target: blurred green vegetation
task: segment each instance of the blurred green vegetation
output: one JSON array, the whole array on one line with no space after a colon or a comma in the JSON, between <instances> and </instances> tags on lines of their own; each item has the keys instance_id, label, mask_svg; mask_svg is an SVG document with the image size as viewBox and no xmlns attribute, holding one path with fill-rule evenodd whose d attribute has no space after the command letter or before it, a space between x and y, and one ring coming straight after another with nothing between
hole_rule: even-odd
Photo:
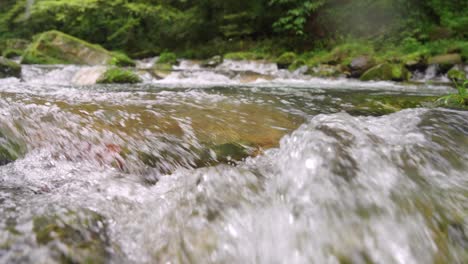
<instances>
[{"instance_id":1,"label":"blurred green vegetation","mask_svg":"<svg viewBox=\"0 0 468 264\"><path fill-rule=\"evenodd\" d=\"M170 51L187 58L205 58L218 54L230 53L233 58L246 57L277 57L289 51L299 54L308 54L301 58L301 63L308 62L311 53L325 56L315 60L337 59L343 52L378 53L387 58L397 58L404 60L456 51L461 53L464 59L468 59L468 0L309 0L305 1L297 0L144 0L35 0L29 8L26 0L3 0L0 6L0 51L10 48L4 43L10 39L30 39L36 34L50 30L58 30L109 49L122 51L133 57L147 57ZM354 46L365 42L365 47ZM341 51L335 48L342 45Z\"/></svg>"}]
</instances>

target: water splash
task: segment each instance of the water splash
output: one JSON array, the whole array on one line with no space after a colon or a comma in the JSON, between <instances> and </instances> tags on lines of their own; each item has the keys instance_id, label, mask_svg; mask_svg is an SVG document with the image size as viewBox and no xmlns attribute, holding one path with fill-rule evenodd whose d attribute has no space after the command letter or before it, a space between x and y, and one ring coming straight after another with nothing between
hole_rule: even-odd
<instances>
[{"instance_id":1,"label":"water splash","mask_svg":"<svg viewBox=\"0 0 468 264\"><path fill-rule=\"evenodd\" d=\"M182 65L185 69L162 81L149 80L141 85L106 85L76 86L69 82L77 73L92 68L72 66L49 67L25 66L23 80L5 79L0 81L0 130L5 137L26 147L21 158L0 168L0 263L52 263L58 255L76 257L84 246L71 253L69 241L57 232L64 226L81 240L96 238L92 244L105 245L103 256L111 263L246 263L254 261L260 263L430 263L465 263L468 242L467 189L468 139L467 112L422 108L397 111L423 98L422 93L433 94L434 90L424 91L418 86L400 86L386 82L363 83L344 80L301 79L284 77L245 85L240 82L239 73L224 76L221 70L201 71L192 65ZM39 244L38 221L47 217L58 222L49 241ZM247 150L251 157L236 159L239 149ZM213 76L207 83L200 85L203 76Z\"/></svg>"}]
</instances>

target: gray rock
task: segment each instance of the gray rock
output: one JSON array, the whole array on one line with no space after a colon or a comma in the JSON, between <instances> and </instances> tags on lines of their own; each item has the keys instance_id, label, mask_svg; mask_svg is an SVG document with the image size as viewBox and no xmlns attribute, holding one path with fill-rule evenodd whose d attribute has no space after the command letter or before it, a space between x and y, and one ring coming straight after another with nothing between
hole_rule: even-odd
<instances>
[{"instance_id":1,"label":"gray rock","mask_svg":"<svg viewBox=\"0 0 468 264\"><path fill-rule=\"evenodd\" d=\"M351 75L349 76L353 78L358 78L365 72L371 68L375 65L375 61L374 59L367 56L359 56L361 57L354 58L350 64L349 66Z\"/></svg>"},{"instance_id":2,"label":"gray rock","mask_svg":"<svg viewBox=\"0 0 468 264\"><path fill-rule=\"evenodd\" d=\"M218 55L202 62L201 65L202 67L213 68L223 63L223 57L219 55Z\"/></svg>"}]
</instances>

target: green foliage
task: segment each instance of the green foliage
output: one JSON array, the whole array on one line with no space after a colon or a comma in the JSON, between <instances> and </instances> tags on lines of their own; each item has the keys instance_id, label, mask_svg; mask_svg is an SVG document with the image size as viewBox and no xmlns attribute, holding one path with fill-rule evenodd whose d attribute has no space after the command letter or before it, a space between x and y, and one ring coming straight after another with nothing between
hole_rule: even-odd
<instances>
[{"instance_id":1,"label":"green foliage","mask_svg":"<svg viewBox=\"0 0 468 264\"><path fill-rule=\"evenodd\" d=\"M299 68L305 65L306 65L306 61L304 59L300 58L298 59L297 59L287 68L291 71L297 70Z\"/></svg>"},{"instance_id":2,"label":"green foliage","mask_svg":"<svg viewBox=\"0 0 468 264\"><path fill-rule=\"evenodd\" d=\"M412 37L408 37L404 39L403 39L401 43L401 50L406 53L413 53L418 51L422 49L421 48L422 44L416 39Z\"/></svg>"},{"instance_id":3,"label":"green foliage","mask_svg":"<svg viewBox=\"0 0 468 264\"><path fill-rule=\"evenodd\" d=\"M177 63L177 58L176 54L169 52L165 52L161 54L160 54L159 58L157 62L159 64L168 64L173 65Z\"/></svg>"},{"instance_id":4,"label":"green foliage","mask_svg":"<svg viewBox=\"0 0 468 264\"><path fill-rule=\"evenodd\" d=\"M297 56L294 52L286 52L284 53L276 59L276 61L278 64L289 65L293 63L296 60Z\"/></svg>"},{"instance_id":5,"label":"green foliage","mask_svg":"<svg viewBox=\"0 0 468 264\"><path fill-rule=\"evenodd\" d=\"M311 54L311 58L307 60L307 65L312 66L316 66L320 64L326 64L335 65L340 64L346 66L356 57L364 55L373 55L375 51L372 43L368 42L358 41L353 40L349 40L343 44L338 45L330 51L320 50L316 52Z\"/></svg>"},{"instance_id":6,"label":"green foliage","mask_svg":"<svg viewBox=\"0 0 468 264\"><path fill-rule=\"evenodd\" d=\"M154 56L166 50L171 50L184 57L201 59L232 52L250 52L266 57L275 57L287 51L299 53L330 48L353 39L368 40L375 42L375 50L384 57L395 61L421 59L455 50L462 55L464 60L468 60L468 1L420 0L355 0L351 1L333 0L197 0L190 1L166 0L37 0L26 15L26 0L3 0L0 6L0 50L6 50L1 40L13 38L30 38L39 33L50 30L58 30L89 42L99 44L109 50L119 50L136 58ZM117 56L112 64L131 65L129 60ZM29 61L42 62L47 59L35 57ZM309 64L310 58L301 58ZM261 45L249 44L262 41ZM339 63L347 63L343 58ZM266 43L268 38L273 43ZM331 55L333 61L337 56Z\"/></svg>"},{"instance_id":7,"label":"green foliage","mask_svg":"<svg viewBox=\"0 0 468 264\"><path fill-rule=\"evenodd\" d=\"M139 76L134 73L131 71L125 70L118 68L109 68L104 74L97 82L98 83L104 84L121 83L130 83L130 84L143 82L142 81Z\"/></svg>"},{"instance_id":8,"label":"green foliage","mask_svg":"<svg viewBox=\"0 0 468 264\"><path fill-rule=\"evenodd\" d=\"M453 68L447 72L447 77L454 82L462 82L467 80L466 75L466 73L462 70L458 69L455 67Z\"/></svg>"},{"instance_id":9,"label":"green foliage","mask_svg":"<svg viewBox=\"0 0 468 264\"><path fill-rule=\"evenodd\" d=\"M115 51L111 53L113 57L110 63L110 65L126 67L124 66L134 66L136 65L134 61L125 54L125 53L117 51Z\"/></svg>"},{"instance_id":10,"label":"green foliage","mask_svg":"<svg viewBox=\"0 0 468 264\"><path fill-rule=\"evenodd\" d=\"M280 17L273 25L276 30L282 32L280 31L292 32L298 35L304 35L305 33L304 27L308 19L312 13L317 11L320 8L325 5L329 1L323 0L309 0L305 1L301 0L271 0L270 3L272 5L278 5L282 7L285 11Z\"/></svg>"},{"instance_id":11,"label":"green foliage","mask_svg":"<svg viewBox=\"0 0 468 264\"><path fill-rule=\"evenodd\" d=\"M452 107L467 107L468 105L468 81L464 81L463 83L459 83L458 81L453 81L454 85L456 86L457 92L456 94L450 94L439 98L436 102L441 105Z\"/></svg>"}]
</instances>

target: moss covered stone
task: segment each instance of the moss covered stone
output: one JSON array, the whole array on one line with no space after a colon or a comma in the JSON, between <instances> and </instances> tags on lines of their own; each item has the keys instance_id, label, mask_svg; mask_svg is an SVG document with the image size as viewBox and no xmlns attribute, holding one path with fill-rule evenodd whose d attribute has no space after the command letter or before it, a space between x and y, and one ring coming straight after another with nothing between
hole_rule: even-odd
<instances>
[{"instance_id":1,"label":"moss covered stone","mask_svg":"<svg viewBox=\"0 0 468 264\"><path fill-rule=\"evenodd\" d=\"M200 65L203 67L205 67L212 68L217 66L223 63L223 57L219 55L215 56L214 56L209 59L202 62L201 63Z\"/></svg>"},{"instance_id":2,"label":"moss covered stone","mask_svg":"<svg viewBox=\"0 0 468 264\"><path fill-rule=\"evenodd\" d=\"M431 64L437 64L442 66L451 67L457 64L463 63L462 62L462 58L460 54L446 54L442 55L436 56L429 58L428 63Z\"/></svg>"},{"instance_id":3,"label":"moss covered stone","mask_svg":"<svg viewBox=\"0 0 468 264\"><path fill-rule=\"evenodd\" d=\"M447 76L450 79L458 82L467 80L466 73L462 70L459 69L455 67L448 71Z\"/></svg>"},{"instance_id":4,"label":"moss covered stone","mask_svg":"<svg viewBox=\"0 0 468 264\"><path fill-rule=\"evenodd\" d=\"M35 234L37 244L49 248L52 257L61 263L106 263L110 255L108 251L109 241L106 231L106 224L102 216L89 210L84 210L79 212L68 211L64 214L38 216L33 219L33 230Z\"/></svg>"},{"instance_id":5,"label":"moss covered stone","mask_svg":"<svg viewBox=\"0 0 468 264\"><path fill-rule=\"evenodd\" d=\"M20 78L21 76L21 66L17 63L13 61L3 58L0 57L0 78L15 77Z\"/></svg>"},{"instance_id":6,"label":"moss covered stone","mask_svg":"<svg viewBox=\"0 0 468 264\"><path fill-rule=\"evenodd\" d=\"M97 81L97 83L107 84L116 83L138 83L142 82L141 78L138 75L131 71L118 68L109 68Z\"/></svg>"},{"instance_id":7,"label":"moss covered stone","mask_svg":"<svg viewBox=\"0 0 468 264\"><path fill-rule=\"evenodd\" d=\"M168 64L173 65L177 63L177 58L176 54L170 52L166 52L161 54L157 62L157 64Z\"/></svg>"},{"instance_id":8,"label":"moss covered stone","mask_svg":"<svg viewBox=\"0 0 468 264\"><path fill-rule=\"evenodd\" d=\"M359 78L364 72L368 70L376 64L375 59L369 56L361 56L354 58L348 66L350 70L350 76L354 78Z\"/></svg>"},{"instance_id":9,"label":"moss covered stone","mask_svg":"<svg viewBox=\"0 0 468 264\"><path fill-rule=\"evenodd\" d=\"M382 81L406 81L411 78L411 74L403 65L397 64L392 64L384 63L376 66L370 69L363 74L360 78L361 81L381 80Z\"/></svg>"},{"instance_id":10,"label":"moss covered stone","mask_svg":"<svg viewBox=\"0 0 468 264\"><path fill-rule=\"evenodd\" d=\"M224 56L225 59L240 61L241 60L261 60L266 59L269 57L265 54L256 52L232 52L230 53L226 53Z\"/></svg>"},{"instance_id":11,"label":"moss covered stone","mask_svg":"<svg viewBox=\"0 0 468 264\"><path fill-rule=\"evenodd\" d=\"M288 68L288 70L293 71L294 71L303 66L306 66L306 61L304 59L298 58L300 59L296 59Z\"/></svg>"},{"instance_id":12,"label":"moss covered stone","mask_svg":"<svg viewBox=\"0 0 468 264\"><path fill-rule=\"evenodd\" d=\"M288 68L291 64L293 64L296 59L297 59L297 55L293 52L286 52L284 53L276 59L276 62L278 66L280 69L284 69Z\"/></svg>"},{"instance_id":13,"label":"moss covered stone","mask_svg":"<svg viewBox=\"0 0 468 264\"><path fill-rule=\"evenodd\" d=\"M13 49L6 49L6 50L2 52L2 56L9 59L22 56L23 52L23 50Z\"/></svg>"},{"instance_id":14,"label":"moss covered stone","mask_svg":"<svg viewBox=\"0 0 468 264\"><path fill-rule=\"evenodd\" d=\"M340 65L330 65L322 64L324 65L319 65L315 67L309 69L307 73L308 74L315 77L329 78L332 77L338 77L344 74L344 72Z\"/></svg>"},{"instance_id":15,"label":"moss covered stone","mask_svg":"<svg viewBox=\"0 0 468 264\"><path fill-rule=\"evenodd\" d=\"M94 45L74 37L58 31L48 31L36 36L34 41L27 49L23 55L22 62L24 64L69 64L92 65L134 65L129 58L120 54L112 53L98 45Z\"/></svg>"},{"instance_id":16,"label":"moss covered stone","mask_svg":"<svg viewBox=\"0 0 468 264\"><path fill-rule=\"evenodd\" d=\"M132 66L132 67L136 65L135 61L134 61L130 58L124 53L120 52L112 52L112 56L113 56L111 61L110 64L116 66L121 66L123 67L128 66Z\"/></svg>"}]
</instances>

